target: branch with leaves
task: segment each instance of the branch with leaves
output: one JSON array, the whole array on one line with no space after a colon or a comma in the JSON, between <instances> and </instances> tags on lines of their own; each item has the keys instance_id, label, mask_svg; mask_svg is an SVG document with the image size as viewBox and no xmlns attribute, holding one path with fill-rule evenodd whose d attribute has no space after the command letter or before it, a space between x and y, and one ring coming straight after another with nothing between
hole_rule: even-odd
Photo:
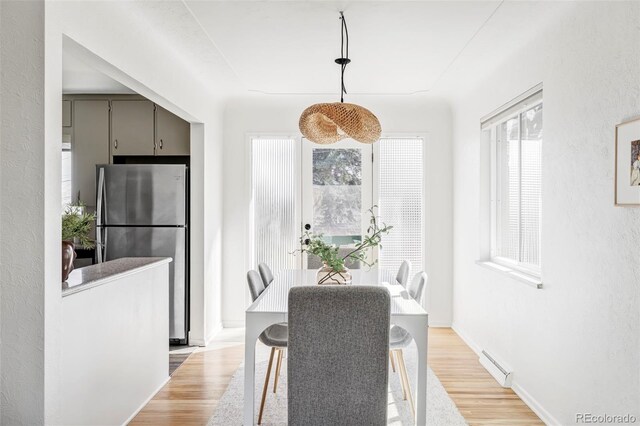
<instances>
[{"instance_id":1,"label":"branch with leaves","mask_svg":"<svg viewBox=\"0 0 640 426\"><path fill-rule=\"evenodd\" d=\"M339 255L339 246L334 244L328 244L321 233L317 234L306 230L300 239L301 249L294 252L304 252L319 257L322 262L333 269L337 273L345 271L345 264L347 259L354 262L359 262L370 267L375 265L378 261L369 262L367 255L369 249L377 247L381 247L382 235L386 235L393 227L379 222L374 210L378 207L374 205L368 211L371 215L368 229L366 234L360 242L356 244L354 248L344 256Z\"/></svg>"},{"instance_id":2,"label":"branch with leaves","mask_svg":"<svg viewBox=\"0 0 640 426\"><path fill-rule=\"evenodd\" d=\"M81 246L85 248L93 248L95 244L94 240L89 237L93 223L95 219L95 214L86 212L85 204L79 203L76 205L68 205L62 215L62 240L73 241L76 239Z\"/></svg>"}]
</instances>

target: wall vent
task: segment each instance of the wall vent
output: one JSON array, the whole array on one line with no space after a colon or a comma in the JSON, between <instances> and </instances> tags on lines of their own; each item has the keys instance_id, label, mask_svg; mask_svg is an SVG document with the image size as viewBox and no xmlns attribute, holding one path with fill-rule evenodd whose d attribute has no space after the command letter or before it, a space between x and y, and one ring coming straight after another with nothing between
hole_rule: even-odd
<instances>
[{"instance_id":1,"label":"wall vent","mask_svg":"<svg viewBox=\"0 0 640 426\"><path fill-rule=\"evenodd\" d=\"M502 387L509 388L511 387L512 379L513 374L510 368L506 367L504 363L499 363L494 357L490 355L483 349L480 355L479 360L481 364L495 379Z\"/></svg>"}]
</instances>

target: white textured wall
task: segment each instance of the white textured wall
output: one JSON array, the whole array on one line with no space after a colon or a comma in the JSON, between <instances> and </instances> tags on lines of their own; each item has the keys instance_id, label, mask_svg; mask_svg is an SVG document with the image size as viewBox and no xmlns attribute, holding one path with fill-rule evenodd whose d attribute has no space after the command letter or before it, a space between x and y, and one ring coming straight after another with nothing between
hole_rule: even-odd
<instances>
[{"instance_id":1,"label":"white textured wall","mask_svg":"<svg viewBox=\"0 0 640 426\"><path fill-rule=\"evenodd\" d=\"M2 49L3 43L3 34L0 29L0 97L2 92L2 59L3 53ZM0 98L0 164L2 164L2 122L3 118L2 113L2 102ZM2 198L1 194L2 182L2 175L0 172L0 241L2 241L2 229L3 225L2 218ZM2 390L2 343L1 326L0 329L0 394ZM1 322L2 304L1 285L0 286L0 324ZM0 284L2 281L2 271L1 273L2 264L1 253L0 256ZM0 402L0 423L2 420L2 406ZM0 7L0 25L2 22L2 7Z\"/></svg>"},{"instance_id":2,"label":"white textured wall","mask_svg":"<svg viewBox=\"0 0 640 426\"><path fill-rule=\"evenodd\" d=\"M4 43L2 31L0 29L0 166L2 163L2 124L3 120L2 111L2 103L1 99L3 90L2 87L2 60L3 54L2 47ZM2 241L2 230L3 226L2 217L2 198L1 194L2 182L2 175L0 171L0 241ZM2 390L2 336L1 325L0 328L0 395ZM2 307L1 284L0 287L0 325L1 323ZM2 258L0 253L0 283L2 283ZM0 423L2 420L2 405L0 402ZM2 7L0 7L0 26L2 22Z\"/></svg>"},{"instance_id":3,"label":"white textured wall","mask_svg":"<svg viewBox=\"0 0 640 426\"><path fill-rule=\"evenodd\" d=\"M242 326L244 322L244 313L249 301L246 281L248 243L247 227L248 223L250 185L248 181L250 148L246 135L258 133L299 137L298 121L301 113L307 106L317 102L333 102L334 98L291 97L261 96L233 99L227 106L224 123L224 174L225 190L224 194L223 275L223 325L228 326ZM425 153L427 157L426 174L428 201L426 216L427 240L426 244L427 260L426 268L429 275L430 323L436 325L451 325L452 278L451 274L452 190L451 154L451 116L448 104L439 100L426 97L348 97L348 101L358 103L372 110L379 118L383 127L383 133L426 133L428 141Z\"/></svg>"},{"instance_id":4,"label":"white textured wall","mask_svg":"<svg viewBox=\"0 0 640 426\"><path fill-rule=\"evenodd\" d=\"M614 207L614 125L640 114L640 2L583 2L575 5L573 10L509 57L475 88L459 94L454 103L454 322L456 329L479 347L488 350L509 364L515 373L515 388L549 423L571 425L579 412L640 415L640 208ZM481 117L539 82L544 84L544 118L542 218L542 275L545 289L537 290L474 264L479 252L479 122Z\"/></svg>"},{"instance_id":5,"label":"white textured wall","mask_svg":"<svg viewBox=\"0 0 640 426\"><path fill-rule=\"evenodd\" d=\"M62 61L63 34L68 36L109 63L143 95L194 121L203 123L200 144L194 148L192 172L201 178L193 182L195 193L191 209L196 219L192 224L192 284L198 291L191 301L199 307L193 326L195 342L204 343L220 325L220 294L222 209L221 205L222 111L224 88L232 88L235 82L203 33L199 31L181 2L83 2L1 1L0 6L1 117L0 130L0 234L0 279L2 292L0 306L0 363L2 367L0 385L0 424L61 424L61 400L62 309L60 283L60 145ZM172 17L171 26L162 25L168 16Z\"/></svg>"},{"instance_id":6,"label":"white textured wall","mask_svg":"<svg viewBox=\"0 0 640 426\"><path fill-rule=\"evenodd\" d=\"M63 34L110 65L100 69L116 78L126 77L125 83L135 91L190 121L200 123L195 129L200 140L192 140L191 184L193 196L191 202L191 268L192 303L191 343L204 344L221 325L220 300L222 209L221 205L222 181L220 169L222 154L222 107L227 89L231 91L236 83L233 76L206 36L198 27L182 2L146 2L134 1L112 2L77 2L59 1L47 3L47 65L53 74L60 71L62 53L59 41ZM60 98L60 81L52 78L50 101L57 102ZM59 141L59 131L50 140Z\"/></svg>"},{"instance_id":7,"label":"white textured wall","mask_svg":"<svg viewBox=\"0 0 640 426\"><path fill-rule=\"evenodd\" d=\"M209 195L205 199L205 212L209 212L204 219L205 233L203 254L204 258L203 273L205 280L204 292L203 297L205 309L204 317L206 328L203 334L205 338L204 344L210 341L222 327L222 307L224 303L222 296L222 272L224 268L224 263L222 258L223 210L223 194L224 190L223 179L223 108L220 107L210 121L212 134L210 138L216 141L215 146L208 147L205 157L205 163L203 180L205 193Z\"/></svg>"},{"instance_id":8,"label":"white textured wall","mask_svg":"<svg viewBox=\"0 0 640 426\"><path fill-rule=\"evenodd\" d=\"M123 425L169 380L168 364L169 360L169 263L151 266L90 289L66 296L62 300L63 343L61 401L62 405L59 425Z\"/></svg>"},{"instance_id":9,"label":"white textured wall","mask_svg":"<svg viewBox=\"0 0 640 426\"><path fill-rule=\"evenodd\" d=\"M0 361L2 368L0 407L0 423L9 425L28 424L43 424L45 416L45 349L49 343L45 341L45 302L47 295L46 287L53 283L46 277L45 254L45 207L49 196L45 193L44 98L44 2L5 2L0 4L0 60L2 64L0 83L0 108L2 113L0 128L0 206L0 226L2 241L0 245L0 279L2 291L0 329L1 346Z\"/></svg>"}]
</instances>

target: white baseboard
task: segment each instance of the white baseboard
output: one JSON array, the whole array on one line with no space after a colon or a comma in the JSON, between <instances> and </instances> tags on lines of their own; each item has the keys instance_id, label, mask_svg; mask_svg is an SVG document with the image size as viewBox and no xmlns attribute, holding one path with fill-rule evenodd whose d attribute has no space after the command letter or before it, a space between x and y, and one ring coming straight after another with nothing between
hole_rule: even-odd
<instances>
[{"instance_id":1,"label":"white baseboard","mask_svg":"<svg viewBox=\"0 0 640 426\"><path fill-rule=\"evenodd\" d=\"M207 336L203 339L199 338L195 338L190 335L189 338L189 346L206 347L215 337L223 328L222 323L218 323Z\"/></svg>"},{"instance_id":2,"label":"white baseboard","mask_svg":"<svg viewBox=\"0 0 640 426\"><path fill-rule=\"evenodd\" d=\"M482 350L482 348L465 332L460 328L458 324L454 321L451 326L451 327L466 344L479 356Z\"/></svg>"},{"instance_id":3,"label":"white baseboard","mask_svg":"<svg viewBox=\"0 0 640 426\"><path fill-rule=\"evenodd\" d=\"M189 342L189 346L192 346L205 347L206 345L205 341L202 339L190 339Z\"/></svg>"},{"instance_id":4,"label":"white baseboard","mask_svg":"<svg viewBox=\"0 0 640 426\"><path fill-rule=\"evenodd\" d=\"M432 328L451 328L452 326L451 322L445 321L433 321L429 320L429 327Z\"/></svg>"},{"instance_id":5,"label":"white baseboard","mask_svg":"<svg viewBox=\"0 0 640 426\"><path fill-rule=\"evenodd\" d=\"M169 375L164 382L143 402L123 424L123 426L128 425L135 417L149 402L171 379Z\"/></svg>"},{"instance_id":6,"label":"white baseboard","mask_svg":"<svg viewBox=\"0 0 640 426\"><path fill-rule=\"evenodd\" d=\"M523 388L518 384L514 376L514 381L512 384L511 388L530 409L548 426L560 426L563 424L554 417L533 397Z\"/></svg>"},{"instance_id":7,"label":"white baseboard","mask_svg":"<svg viewBox=\"0 0 640 426\"><path fill-rule=\"evenodd\" d=\"M194 337L191 332L190 330L189 332L189 336L188 343L189 341L189 346L206 346L205 343L204 339L199 337Z\"/></svg>"},{"instance_id":8,"label":"white baseboard","mask_svg":"<svg viewBox=\"0 0 640 426\"><path fill-rule=\"evenodd\" d=\"M214 339L216 335L222 331L223 327L222 323L218 323L212 330L209 334L205 340L204 345L204 346L208 346L209 343Z\"/></svg>"},{"instance_id":9,"label":"white baseboard","mask_svg":"<svg viewBox=\"0 0 640 426\"><path fill-rule=\"evenodd\" d=\"M559 426L562 424L553 416L530 394L517 383L517 374L514 374L514 376L511 388L530 409L548 426ZM454 322L451 327L466 344L479 356L482 350L480 346L460 327Z\"/></svg>"}]
</instances>

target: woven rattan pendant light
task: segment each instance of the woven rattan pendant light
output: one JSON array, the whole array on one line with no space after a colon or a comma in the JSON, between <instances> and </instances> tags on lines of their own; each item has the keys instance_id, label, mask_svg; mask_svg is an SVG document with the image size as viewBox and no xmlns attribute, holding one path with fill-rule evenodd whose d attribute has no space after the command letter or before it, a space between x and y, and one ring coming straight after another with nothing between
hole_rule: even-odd
<instances>
[{"instance_id":1,"label":"woven rattan pendant light","mask_svg":"<svg viewBox=\"0 0 640 426\"><path fill-rule=\"evenodd\" d=\"M346 67L351 61L348 57L348 31L343 12L340 12L341 26L341 57L334 61L341 66L341 102L314 104L303 111L299 121L299 127L303 135L313 142L320 144L331 144L346 138L351 138L362 143L370 144L379 140L381 132L381 126L376 116L365 108L358 105L344 102L345 87L344 82L344 74Z\"/></svg>"}]
</instances>

